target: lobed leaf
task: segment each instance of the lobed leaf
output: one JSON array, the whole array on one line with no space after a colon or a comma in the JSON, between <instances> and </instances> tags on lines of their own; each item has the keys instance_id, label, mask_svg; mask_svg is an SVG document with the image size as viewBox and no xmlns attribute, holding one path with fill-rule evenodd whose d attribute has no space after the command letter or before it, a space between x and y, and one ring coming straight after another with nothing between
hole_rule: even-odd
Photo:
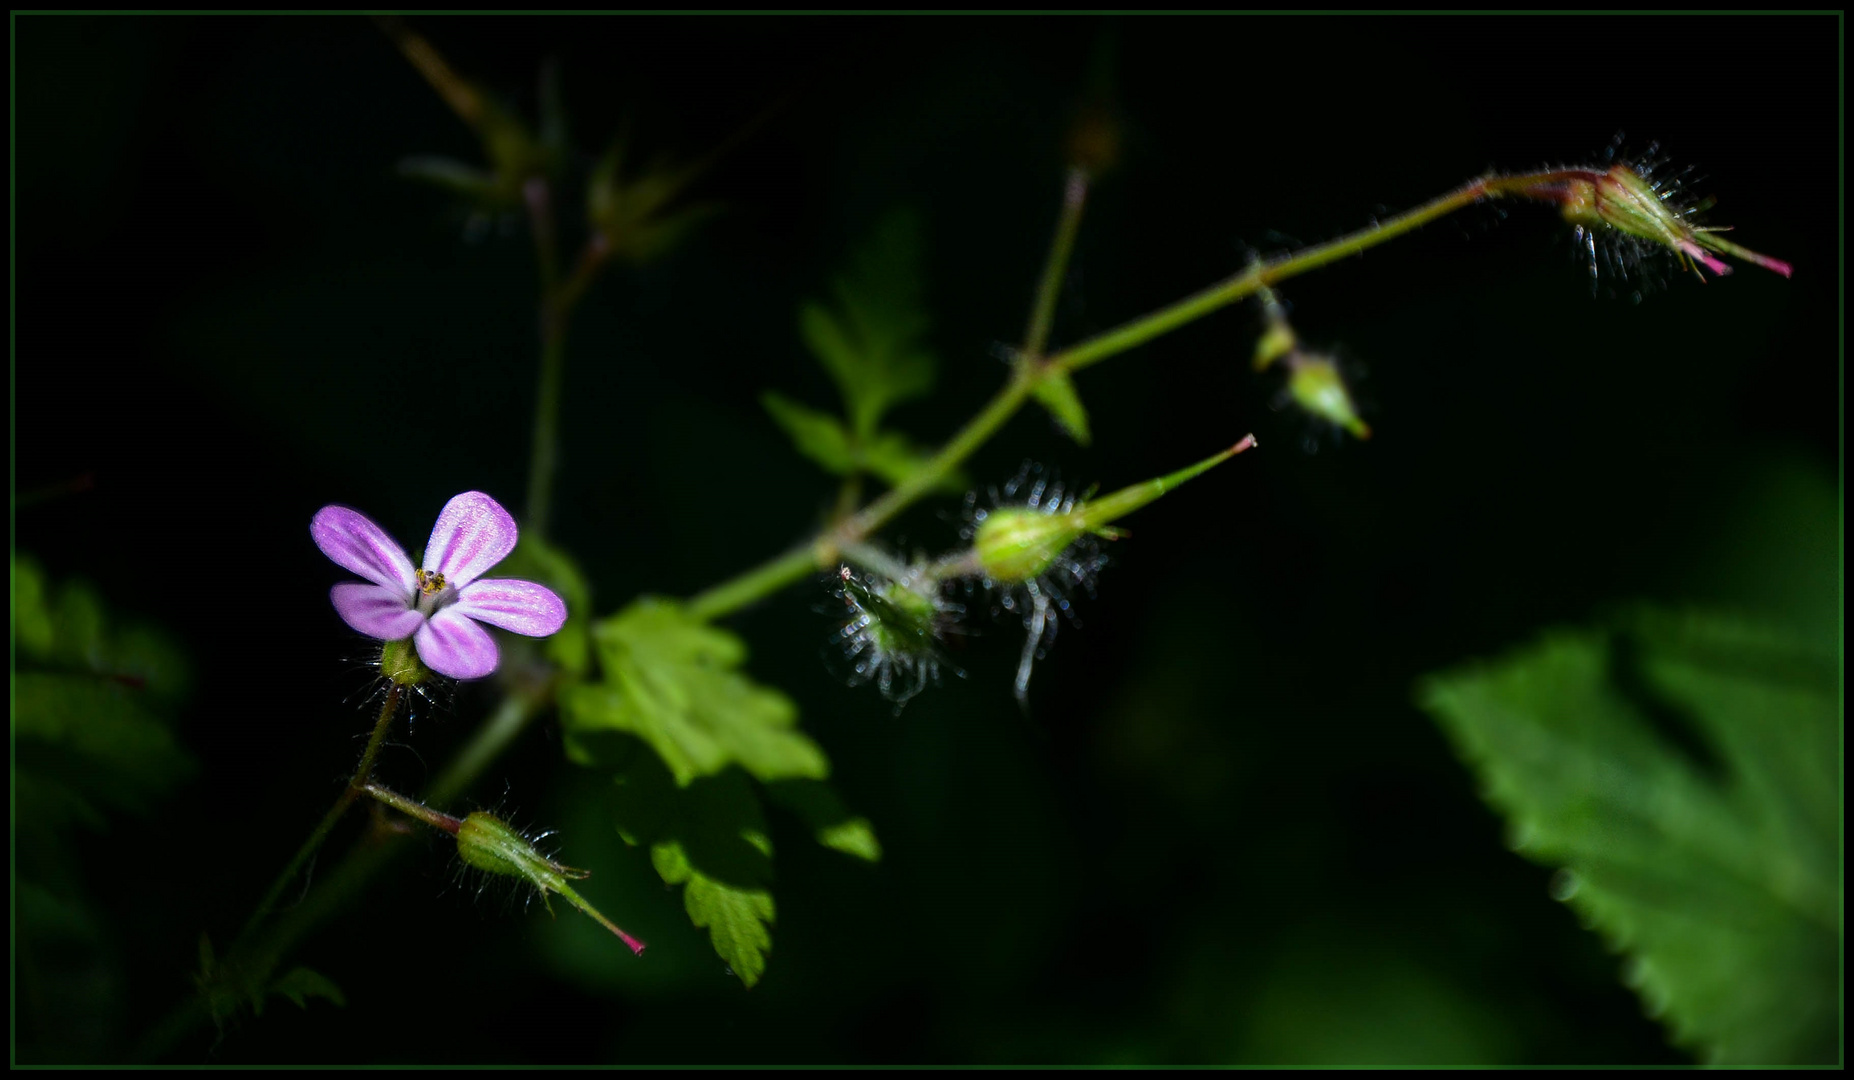
<instances>
[{"instance_id":1,"label":"lobed leaf","mask_svg":"<svg viewBox=\"0 0 1854 1080\"><path fill-rule=\"evenodd\" d=\"M1624 975L1652 1015L1664 1016L1674 1039L1719 1065L1832 1063L1838 1056L1840 928L1840 721L1833 656L1716 616L1644 614L1616 631L1557 632L1513 657L1432 678L1422 687L1422 701L1482 779L1487 799L1510 821L1516 850L1536 861L1563 868L1552 888L1615 948L1629 955Z\"/></svg>"},{"instance_id":2,"label":"lobed leaf","mask_svg":"<svg viewBox=\"0 0 1854 1080\"><path fill-rule=\"evenodd\" d=\"M796 728L797 707L782 693L758 684L736 670L745 658L745 645L732 633L704 624L670 601L645 597L593 627L594 644L604 681L573 686L562 694L562 716L570 754L576 752L574 741L602 731L633 733L652 747L682 786L737 764L759 780L826 777L829 763L818 746Z\"/></svg>"}]
</instances>

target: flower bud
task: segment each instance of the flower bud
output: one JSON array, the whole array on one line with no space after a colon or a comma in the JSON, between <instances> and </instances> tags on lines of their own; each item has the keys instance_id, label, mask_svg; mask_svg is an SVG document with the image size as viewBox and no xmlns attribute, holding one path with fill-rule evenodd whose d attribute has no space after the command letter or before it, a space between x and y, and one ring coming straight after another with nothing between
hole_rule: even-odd
<instances>
[{"instance_id":1,"label":"flower bud","mask_svg":"<svg viewBox=\"0 0 1854 1080\"><path fill-rule=\"evenodd\" d=\"M1072 544L1088 533L1112 538L1111 522L1138 509L1186 481L1256 444L1252 435L1220 453L1174 473L1125 488L1106 496L1071 506L1006 506L988 511L975 529L972 558L988 579L1001 584L1021 583L1043 575Z\"/></svg>"},{"instance_id":2,"label":"flower bud","mask_svg":"<svg viewBox=\"0 0 1854 1080\"><path fill-rule=\"evenodd\" d=\"M479 811L466 816L456 834L459 855L467 865L491 874L523 879L539 890L545 906L548 892L556 893L616 934L634 953L641 954L645 945L613 924L588 904L567 882L587 878L590 872L565 866L543 856L524 835L492 815Z\"/></svg>"},{"instance_id":3,"label":"flower bud","mask_svg":"<svg viewBox=\"0 0 1854 1080\"><path fill-rule=\"evenodd\" d=\"M1334 362L1329 358L1313 354L1298 353L1291 360L1292 371L1288 383L1288 392L1297 405L1314 416L1333 423L1361 439L1370 437L1370 427L1359 417L1351 396Z\"/></svg>"}]
</instances>

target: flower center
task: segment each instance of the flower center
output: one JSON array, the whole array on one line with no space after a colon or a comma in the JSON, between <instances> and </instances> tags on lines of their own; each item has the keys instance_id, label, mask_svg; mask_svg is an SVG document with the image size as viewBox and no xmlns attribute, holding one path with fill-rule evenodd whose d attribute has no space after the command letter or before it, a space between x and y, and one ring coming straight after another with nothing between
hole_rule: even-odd
<instances>
[{"instance_id":1,"label":"flower center","mask_svg":"<svg viewBox=\"0 0 1854 1080\"><path fill-rule=\"evenodd\" d=\"M449 587L445 577L442 573L419 568L414 572L419 593L415 598L417 610L429 617L455 598L455 590Z\"/></svg>"}]
</instances>

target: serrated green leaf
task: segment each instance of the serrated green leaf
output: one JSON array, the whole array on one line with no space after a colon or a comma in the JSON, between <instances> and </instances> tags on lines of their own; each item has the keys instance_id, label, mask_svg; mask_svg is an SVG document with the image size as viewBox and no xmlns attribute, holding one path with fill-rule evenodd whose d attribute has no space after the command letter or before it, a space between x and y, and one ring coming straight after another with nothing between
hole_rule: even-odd
<instances>
[{"instance_id":1,"label":"serrated green leaf","mask_svg":"<svg viewBox=\"0 0 1854 1080\"><path fill-rule=\"evenodd\" d=\"M848 434L835 417L802 405L775 392L768 391L761 396L762 405L791 439L796 449L828 472L838 475L847 475L857 470L856 456L852 451Z\"/></svg>"},{"instance_id":2,"label":"serrated green leaf","mask_svg":"<svg viewBox=\"0 0 1854 1080\"><path fill-rule=\"evenodd\" d=\"M1558 632L1514 657L1430 679L1422 700L1480 776L1489 801L1508 818L1520 853L1563 870L1553 888L1616 948L1630 955L1624 974L1652 1014L1664 1016L1675 1040L1721 1066L1831 1063L1837 1059L1840 931L1840 723L1833 656L1720 618L1647 614L1618 632Z\"/></svg>"},{"instance_id":3,"label":"serrated green leaf","mask_svg":"<svg viewBox=\"0 0 1854 1080\"><path fill-rule=\"evenodd\" d=\"M1066 371L1052 370L1035 385L1034 394L1060 426L1080 445L1087 446L1091 440L1088 416L1070 376Z\"/></svg>"},{"instance_id":4,"label":"serrated green leaf","mask_svg":"<svg viewBox=\"0 0 1854 1080\"><path fill-rule=\"evenodd\" d=\"M267 994L287 998L300 1008L307 1009L309 998L320 998L329 1001L338 1007L344 1007L346 1003L345 997L337 985L329 978L307 967L297 966L268 986ZM262 1004L258 1003L255 1010L261 1014Z\"/></svg>"},{"instance_id":5,"label":"serrated green leaf","mask_svg":"<svg viewBox=\"0 0 1854 1080\"><path fill-rule=\"evenodd\" d=\"M929 323L922 298L919 224L911 215L897 214L888 218L852 256L846 273L837 280L832 307L810 302L800 310L800 335L842 392L851 435L866 443L875 437L882 415L894 405L926 393L933 383L935 360L922 341Z\"/></svg>"},{"instance_id":6,"label":"serrated green leaf","mask_svg":"<svg viewBox=\"0 0 1854 1080\"><path fill-rule=\"evenodd\" d=\"M765 971L765 955L771 948L770 925L776 917L775 902L769 890L728 885L700 873L688 860L680 846L672 843L652 846L652 863L667 883L685 885L684 905L694 926L708 929L716 952L748 989L757 983Z\"/></svg>"},{"instance_id":7,"label":"serrated green leaf","mask_svg":"<svg viewBox=\"0 0 1854 1080\"><path fill-rule=\"evenodd\" d=\"M574 741L606 730L638 735L655 750L682 786L737 764L760 780L826 777L830 767L821 749L796 728L797 708L784 694L758 684L736 671L745 658L745 647L737 636L692 617L671 601L647 597L595 625L593 638L604 680L572 687L562 694L562 713L569 753L582 761L587 749Z\"/></svg>"}]
</instances>

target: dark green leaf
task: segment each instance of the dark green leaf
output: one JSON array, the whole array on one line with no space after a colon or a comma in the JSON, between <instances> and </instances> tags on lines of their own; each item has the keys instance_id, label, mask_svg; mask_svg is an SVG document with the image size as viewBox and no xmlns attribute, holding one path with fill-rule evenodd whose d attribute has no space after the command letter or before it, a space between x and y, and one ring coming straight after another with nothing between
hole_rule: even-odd
<instances>
[{"instance_id":1,"label":"dark green leaf","mask_svg":"<svg viewBox=\"0 0 1854 1080\"><path fill-rule=\"evenodd\" d=\"M745 647L737 636L691 617L673 602L647 597L594 626L594 640L604 680L570 688L561 698L569 754L583 760L585 749L574 741L602 731L631 732L650 744L683 786L737 764L759 779L824 778L829 765L820 748L796 728L797 709L787 696L754 682L736 670L745 658Z\"/></svg>"},{"instance_id":2,"label":"dark green leaf","mask_svg":"<svg viewBox=\"0 0 1854 1080\"><path fill-rule=\"evenodd\" d=\"M1562 870L1552 889L1629 959L1624 974L1652 1014L1664 1016L1675 1038L1718 1065L1830 1063L1837 1060L1840 934L1840 715L1834 656L1719 618L1644 615L1619 632L1559 632L1512 658L1433 678L1423 688L1423 701L1479 774L1490 802L1509 819L1517 851Z\"/></svg>"}]
</instances>

